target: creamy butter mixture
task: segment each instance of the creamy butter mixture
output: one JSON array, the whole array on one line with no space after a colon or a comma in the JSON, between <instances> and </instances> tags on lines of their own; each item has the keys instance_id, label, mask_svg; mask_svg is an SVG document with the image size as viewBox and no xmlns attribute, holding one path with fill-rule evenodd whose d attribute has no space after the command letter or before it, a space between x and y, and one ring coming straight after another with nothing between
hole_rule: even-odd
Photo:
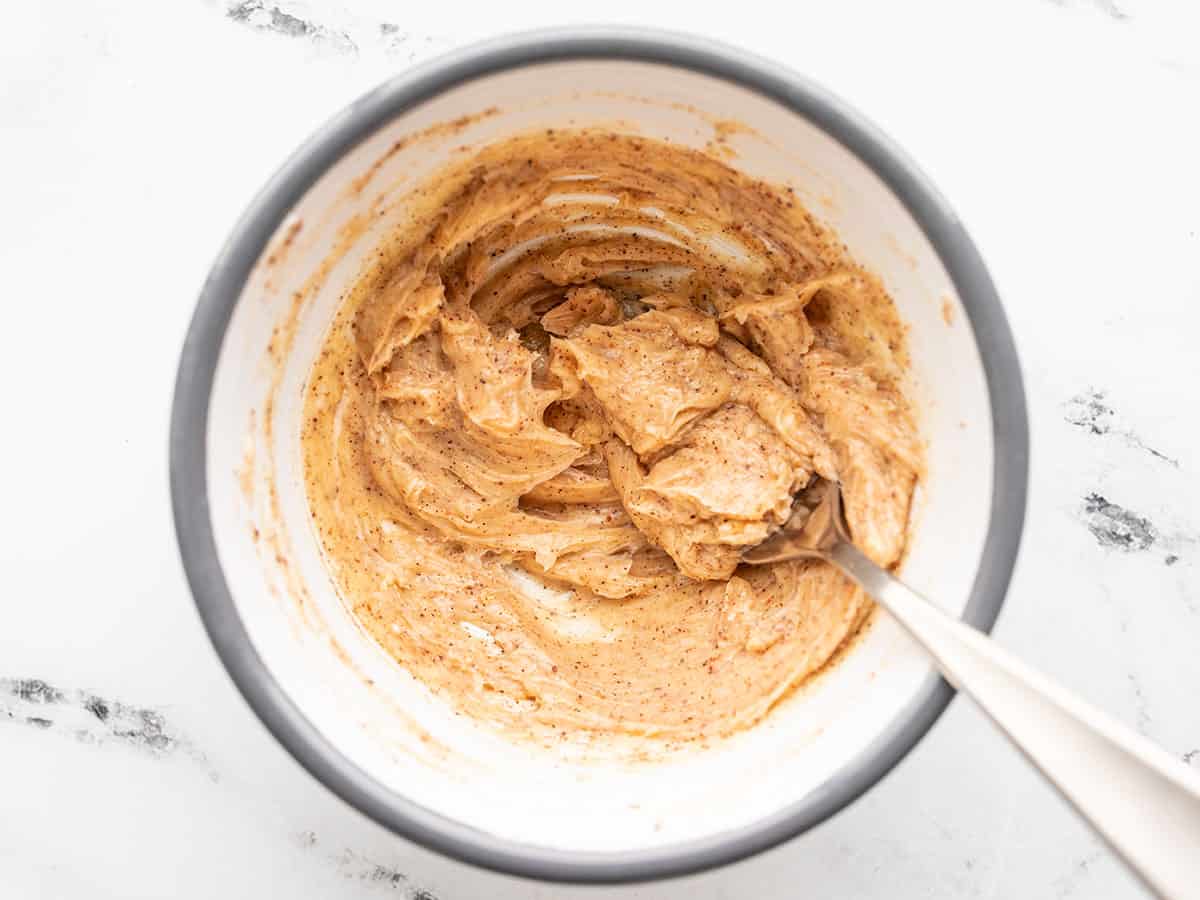
<instances>
[{"instance_id":1,"label":"creamy butter mixture","mask_svg":"<svg viewBox=\"0 0 1200 900\"><path fill-rule=\"evenodd\" d=\"M569 734L626 733L682 740L724 734L757 722L786 693L827 662L864 619L868 606L861 593L832 567L813 561L739 569L739 555L787 520L793 494L817 474L841 482L853 539L878 563L894 565L904 549L909 506L923 456L902 386L907 366L902 325L880 282L851 263L837 237L819 227L789 192L751 179L709 156L663 143L610 133L544 132L496 144L429 180L410 200L411 219L380 252L342 306L310 378L302 439L308 494L316 527L338 588L364 626L397 661L453 706L508 733L543 739Z\"/></svg>"}]
</instances>

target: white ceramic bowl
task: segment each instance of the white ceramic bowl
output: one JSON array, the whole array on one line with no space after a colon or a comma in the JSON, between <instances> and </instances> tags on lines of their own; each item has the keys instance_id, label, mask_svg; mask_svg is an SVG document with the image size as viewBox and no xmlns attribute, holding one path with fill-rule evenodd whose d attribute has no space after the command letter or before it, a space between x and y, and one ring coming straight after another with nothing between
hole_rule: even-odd
<instances>
[{"instance_id":1,"label":"white ceramic bowl","mask_svg":"<svg viewBox=\"0 0 1200 900\"><path fill-rule=\"evenodd\" d=\"M1019 367L1001 307L981 260L952 211L901 152L837 100L804 79L738 52L677 35L590 30L520 35L451 55L382 86L336 117L288 161L238 223L201 296L180 364L171 434L171 473L176 522L185 567L205 625L234 680L265 724L303 765L348 802L405 837L476 864L528 876L579 881L636 880L683 873L741 858L816 825L874 783L916 743L944 708L952 693L898 627L882 614L842 661L752 729L714 749L659 763L569 761L513 747L451 713L377 648L348 615L323 568L302 489L298 437L303 383L333 311L375 241L396 219L404 193L457 150L535 127L609 126L703 148L714 136L714 123L732 120L750 127L729 137L737 168L793 187L812 211L838 231L856 259L882 277L910 328L915 397L929 456L904 578L980 628L990 627L1001 605L1018 545L1026 491L1027 427ZM495 107L499 111L457 129L432 127Z\"/></svg>"}]
</instances>

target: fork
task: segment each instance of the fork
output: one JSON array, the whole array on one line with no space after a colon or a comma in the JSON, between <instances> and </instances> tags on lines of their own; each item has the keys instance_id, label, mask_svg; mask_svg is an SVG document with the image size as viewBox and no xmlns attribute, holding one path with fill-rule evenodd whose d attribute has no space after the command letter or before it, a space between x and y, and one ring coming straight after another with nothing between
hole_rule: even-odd
<instances>
[{"instance_id":1,"label":"fork","mask_svg":"<svg viewBox=\"0 0 1200 900\"><path fill-rule=\"evenodd\" d=\"M790 520L779 532L742 554L744 564L759 565L798 559L820 559L835 565L884 607L930 656L949 684L968 695L1141 879L1162 898L1200 898L1200 775L1164 750L1013 657L983 633L949 615L874 562L853 544L843 513L840 485L818 477L797 496Z\"/></svg>"}]
</instances>

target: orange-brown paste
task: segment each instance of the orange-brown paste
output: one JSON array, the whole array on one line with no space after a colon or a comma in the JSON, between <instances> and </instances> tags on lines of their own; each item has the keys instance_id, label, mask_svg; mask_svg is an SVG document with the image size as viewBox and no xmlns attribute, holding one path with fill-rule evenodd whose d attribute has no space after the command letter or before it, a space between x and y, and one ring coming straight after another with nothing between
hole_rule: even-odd
<instances>
[{"instance_id":1,"label":"orange-brown paste","mask_svg":"<svg viewBox=\"0 0 1200 900\"><path fill-rule=\"evenodd\" d=\"M902 324L881 283L851 262L835 235L818 225L788 191L757 181L702 153L637 137L595 132L544 132L497 143L431 178L409 199L411 218L378 253L339 311L309 381L302 441L308 496L316 528L337 588L366 629L404 667L452 706L509 733L543 739L564 733L631 733L683 740L724 734L759 721L783 695L828 661L868 611L862 593L830 566L816 561L739 569L739 554L787 520L793 494L816 475L841 481L853 539L877 562L894 565L904 549L909 507L923 457L903 387L907 366Z\"/></svg>"}]
</instances>

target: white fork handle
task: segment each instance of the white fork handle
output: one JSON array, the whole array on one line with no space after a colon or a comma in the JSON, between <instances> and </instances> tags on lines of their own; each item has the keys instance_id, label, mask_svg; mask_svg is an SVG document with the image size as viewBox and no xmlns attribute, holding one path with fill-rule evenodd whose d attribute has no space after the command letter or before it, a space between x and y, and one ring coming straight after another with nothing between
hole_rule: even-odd
<instances>
[{"instance_id":1,"label":"white fork handle","mask_svg":"<svg viewBox=\"0 0 1200 900\"><path fill-rule=\"evenodd\" d=\"M994 722L1142 879L1162 897L1200 898L1200 775L1148 740L1077 698L1007 653L985 635L946 614L871 561L850 543L840 542L829 558L880 602L931 655L948 682L971 697Z\"/></svg>"}]
</instances>

